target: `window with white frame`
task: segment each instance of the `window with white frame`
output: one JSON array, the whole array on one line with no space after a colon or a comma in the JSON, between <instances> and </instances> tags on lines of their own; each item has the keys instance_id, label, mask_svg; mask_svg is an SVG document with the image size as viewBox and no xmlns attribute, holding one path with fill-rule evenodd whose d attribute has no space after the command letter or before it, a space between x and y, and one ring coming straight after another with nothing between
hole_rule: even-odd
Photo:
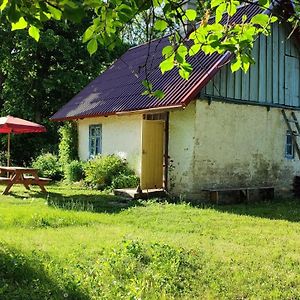
<instances>
[{"instance_id":1,"label":"window with white frame","mask_svg":"<svg viewBox=\"0 0 300 300\"><path fill-rule=\"evenodd\" d=\"M294 159L294 145L292 135L292 133L288 131L286 133L285 151L285 157L288 159Z\"/></svg>"},{"instance_id":2,"label":"window with white frame","mask_svg":"<svg viewBox=\"0 0 300 300\"><path fill-rule=\"evenodd\" d=\"M90 157L94 157L102 153L102 125L100 124L96 124L98 125L90 125L89 128L89 155Z\"/></svg>"}]
</instances>

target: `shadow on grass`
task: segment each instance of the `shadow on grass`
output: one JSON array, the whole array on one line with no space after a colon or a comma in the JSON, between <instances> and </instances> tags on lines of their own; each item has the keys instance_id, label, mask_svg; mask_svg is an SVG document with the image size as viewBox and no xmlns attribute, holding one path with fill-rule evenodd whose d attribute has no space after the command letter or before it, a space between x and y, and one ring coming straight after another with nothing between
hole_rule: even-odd
<instances>
[{"instance_id":1,"label":"shadow on grass","mask_svg":"<svg viewBox=\"0 0 300 300\"><path fill-rule=\"evenodd\" d=\"M50 278L39 261L35 258L26 256L17 250L9 248L6 245L0 244L0 299L6 300L15 299L25 300L54 299L90 299L87 295L80 291L74 282L69 279L64 278L65 287Z\"/></svg>"},{"instance_id":2,"label":"shadow on grass","mask_svg":"<svg viewBox=\"0 0 300 300\"><path fill-rule=\"evenodd\" d=\"M118 213L122 211L131 207L138 206L144 206L141 202L136 200L126 199L116 196L108 194L88 194L88 190L86 194L82 190L82 193L78 194L67 195L63 193L49 192L47 194L38 192L32 192L28 191L27 197L44 198L49 206L67 210L84 211L99 213ZM10 194L16 198L23 199L25 197L20 195L12 193Z\"/></svg>"},{"instance_id":3,"label":"shadow on grass","mask_svg":"<svg viewBox=\"0 0 300 300\"><path fill-rule=\"evenodd\" d=\"M259 202L247 204L243 203L230 205L213 205L205 206L213 209L217 211L230 213L239 215L243 215L255 217L264 218L275 220L284 220L292 222L300 222L300 199L273 199L275 200Z\"/></svg>"}]
</instances>

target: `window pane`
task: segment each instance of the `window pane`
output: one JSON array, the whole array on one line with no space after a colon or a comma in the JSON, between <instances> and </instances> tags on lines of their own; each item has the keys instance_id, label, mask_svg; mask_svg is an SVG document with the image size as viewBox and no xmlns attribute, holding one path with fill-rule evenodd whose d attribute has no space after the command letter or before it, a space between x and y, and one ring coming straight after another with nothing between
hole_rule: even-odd
<instances>
[{"instance_id":1,"label":"window pane","mask_svg":"<svg viewBox=\"0 0 300 300\"><path fill-rule=\"evenodd\" d=\"M93 155L101 154L102 150L101 142L102 140L102 125L90 125L89 130L89 136L90 152L90 156L95 156Z\"/></svg>"},{"instance_id":2,"label":"window pane","mask_svg":"<svg viewBox=\"0 0 300 300\"><path fill-rule=\"evenodd\" d=\"M286 132L285 149L285 154L286 158L293 159L294 157L294 145L292 136L290 132L288 131Z\"/></svg>"},{"instance_id":3,"label":"window pane","mask_svg":"<svg viewBox=\"0 0 300 300\"><path fill-rule=\"evenodd\" d=\"M95 142L93 138L90 140L90 152L91 154L95 154L95 149L94 151L95 146Z\"/></svg>"}]
</instances>

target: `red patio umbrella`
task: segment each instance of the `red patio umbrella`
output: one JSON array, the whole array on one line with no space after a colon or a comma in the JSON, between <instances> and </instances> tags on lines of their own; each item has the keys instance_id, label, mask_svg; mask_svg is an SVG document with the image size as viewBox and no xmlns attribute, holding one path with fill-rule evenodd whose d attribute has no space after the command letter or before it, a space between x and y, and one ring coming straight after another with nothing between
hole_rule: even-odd
<instances>
[{"instance_id":1,"label":"red patio umbrella","mask_svg":"<svg viewBox=\"0 0 300 300\"><path fill-rule=\"evenodd\" d=\"M39 124L22 119L10 116L5 116L7 117L0 117L0 133L7 133L8 135L8 145L7 166L9 166L10 162L10 135L11 133L15 134L32 133L46 132L46 128L43 126Z\"/></svg>"}]
</instances>

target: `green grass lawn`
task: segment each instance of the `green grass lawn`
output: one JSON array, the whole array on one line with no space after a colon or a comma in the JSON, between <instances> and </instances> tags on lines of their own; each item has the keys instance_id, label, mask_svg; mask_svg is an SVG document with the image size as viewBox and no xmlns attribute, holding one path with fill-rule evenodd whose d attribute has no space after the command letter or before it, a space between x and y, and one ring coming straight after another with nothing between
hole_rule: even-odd
<instances>
[{"instance_id":1,"label":"green grass lawn","mask_svg":"<svg viewBox=\"0 0 300 300\"><path fill-rule=\"evenodd\" d=\"M13 187L11 195L0 197L0 299L249 299L300 299L300 203L295 200L288 201L284 200L247 205L242 204L229 206L194 207L186 204L174 204L151 201L147 202L139 201L129 203L116 197L74 186L48 186L49 195L42 195L36 190L29 192L21 187Z\"/></svg>"}]
</instances>

